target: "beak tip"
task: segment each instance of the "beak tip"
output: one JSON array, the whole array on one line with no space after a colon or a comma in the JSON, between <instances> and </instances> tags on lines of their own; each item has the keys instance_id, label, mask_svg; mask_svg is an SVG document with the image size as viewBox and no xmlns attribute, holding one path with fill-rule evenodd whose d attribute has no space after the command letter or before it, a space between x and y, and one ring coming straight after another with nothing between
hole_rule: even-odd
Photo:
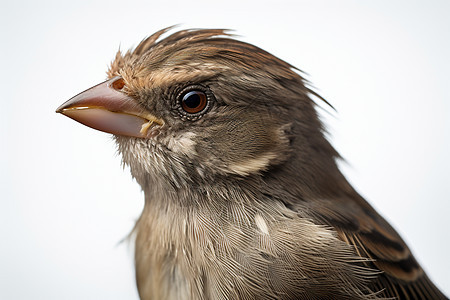
<instances>
[{"instance_id":1,"label":"beak tip","mask_svg":"<svg viewBox=\"0 0 450 300\"><path fill-rule=\"evenodd\" d=\"M57 113L63 113L63 109L61 106L59 107L54 111Z\"/></svg>"},{"instance_id":2,"label":"beak tip","mask_svg":"<svg viewBox=\"0 0 450 300\"><path fill-rule=\"evenodd\" d=\"M66 110L71 108L71 104L70 101L71 100L67 101L62 104L58 107L56 108L55 112L58 113L65 115L65 112Z\"/></svg>"}]
</instances>

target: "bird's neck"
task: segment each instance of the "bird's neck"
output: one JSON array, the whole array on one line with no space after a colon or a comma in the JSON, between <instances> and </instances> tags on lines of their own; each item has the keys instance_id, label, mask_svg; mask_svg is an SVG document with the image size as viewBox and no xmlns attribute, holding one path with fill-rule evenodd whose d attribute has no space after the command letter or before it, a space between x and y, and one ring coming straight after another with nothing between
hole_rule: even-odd
<instances>
[{"instance_id":1,"label":"bird's neck","mask_svg":"<svg viewBox=\"0 0 450 300\"><path fill-rule=\"evenodd\" d=\"M277 257L289 252L294 246L288 243L277 244L277 248L273 248L276 240L291 241L304 241L294 247L306 247L298 251L298 256L292 257L299 269L307 268L309 264L316 264L311 258L322 257L322 253L331 253L338 248L346 255L354 257L347 245L338 241L329 228L312 223L306 212L291 210L282 199L293 197L272 186L272 191L259 180L235 182L212 182L206 185L177 188L171 184L155 183L145 187L145 207L135 229L136 246L135 251L137 285L142 299L209 299L220 298L215 293L225 290L231 294L236 292L235 285L248 287L252 286L245 276L237 277L236 274L251 274L255 282L267 283L266 273L261 271L269 268L267 258L260 253L268 253L270 257ZM328 263L338 273L354 272L351 266L340 265L332 258ZM320 271L310 270L308 274L313 278L320 278ZM275 184L269 181L269 185Z\"/></svg>"},{"instance_id":2,"label":"bird's neck","mask_svg":"<svg viewBox=\"0 0 450 300\"><path fill-rule=\"evenodd\" d=\"M228 229L230 235L236 234L235 229L242 226L251 227L263 207L262 203L258 203L252 195L247 193L239 186L227 185L200 187L177 188L170 184L156 184L145 188L145 206L142 214L135 228L136 247L135 254L137 282L141 298L146 299L183 299L189 295L202 295L204 287L204 272L201 268L209 265L216 255L217 244Z\"/></svg>"}]
</instances>

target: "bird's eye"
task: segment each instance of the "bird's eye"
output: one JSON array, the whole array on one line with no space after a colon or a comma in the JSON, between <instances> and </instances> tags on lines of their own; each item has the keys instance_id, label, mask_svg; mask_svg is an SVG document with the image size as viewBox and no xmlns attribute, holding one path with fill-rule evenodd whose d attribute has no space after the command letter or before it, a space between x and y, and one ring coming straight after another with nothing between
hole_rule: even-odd
<instances>
[{"instance_id":1,"label":"bird's eye","mask_svg":"<svg viewBox=\"0 0 450 300\"><path fill-rule=\"evenodd\" d=\"M207 95L202 91L197 90L193 90L184 94L181 99L181 106L184 111L190 114L193 114L198 113L202 111L206 108L208 100Z\"/></svg>"},{"instance_id":2,"label":"bird's eye","mask_svg":"<svg viewBox=\"0 0 450 300\"><path fill-rule=\"evenodd\" d=\"M173 104L174 112L183 120L195 121L199 119L209 111L213 106L215 101L215 97L213 93L208 86L198 84L193 85L189 85L185 87L180 91L178 93Z\"/></svg>"},{"instance_id":3,"label":"bird's eye","mask_svg":"<svg viewBox=\"0 0 450 300\"><path fill-rule=\"evenodd\" d=\"M120 77L119 76L116 80L111 83L112 88L116 90L122 90L125 85L124 79Z\"/></svg>"}]
</instances>

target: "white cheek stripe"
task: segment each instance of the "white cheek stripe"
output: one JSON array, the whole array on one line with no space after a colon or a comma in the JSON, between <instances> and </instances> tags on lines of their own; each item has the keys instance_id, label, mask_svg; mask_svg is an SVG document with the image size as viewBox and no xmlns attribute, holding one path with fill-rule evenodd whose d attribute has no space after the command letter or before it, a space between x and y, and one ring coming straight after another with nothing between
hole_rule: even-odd
<instances>
[{"instance_id":1,"label":"white cheek stripe","mask_svg":"<svg viewBox=\"0 0 450 300\"><path fill-rule=\"evenodd\" d=\"M267 168L272 160L276 158L276 154L269 152L255 158L244 160L246 161L241 161L238 163L233 164L228 167L231 171L239 175L243 175L244 176L261 171Z\"/></svg>"},{"instance_id":2,"label":"white cheek stripe","mask_svg":"<svg viewBox=\"0 0 450 300\"><path fill-rule=\"evenodd\" d=\"M187 132L177 136L172 136L167 138L167 147L171 150L176 153L183 154L189 156L193 156L195 153L195 147L196 143L194 140L195 134L191 132Z\"/></svg>"}]
</instances>

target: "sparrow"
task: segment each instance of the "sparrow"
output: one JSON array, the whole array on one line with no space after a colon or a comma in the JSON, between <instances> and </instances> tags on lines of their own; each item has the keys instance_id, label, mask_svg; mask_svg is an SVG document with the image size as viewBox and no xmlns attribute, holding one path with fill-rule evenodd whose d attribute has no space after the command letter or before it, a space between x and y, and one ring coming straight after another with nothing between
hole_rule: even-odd
<instances>
[{"instance_id":1,"label":"sparrow","mask_svg":"<svg viewBox=\"0 0 450 300\"><path fill-rule=\"evenodd\" d=\"M113 134L119 153L145 194L145 205L132 233L135 240L135 261L137 288L141 299L447 299L428 277L398 233L354 189L339 170L337 162L341 157L326 138L324 126L318 116L316 101L326 101L313 91L295 67L255 46L235 39L226 29L189 29L167 34L167 28L154 33L127 53L118 52L107 73L107 80L77 95L60 106L57 112L95 129Z\"/></svg>"}]
</instances>

